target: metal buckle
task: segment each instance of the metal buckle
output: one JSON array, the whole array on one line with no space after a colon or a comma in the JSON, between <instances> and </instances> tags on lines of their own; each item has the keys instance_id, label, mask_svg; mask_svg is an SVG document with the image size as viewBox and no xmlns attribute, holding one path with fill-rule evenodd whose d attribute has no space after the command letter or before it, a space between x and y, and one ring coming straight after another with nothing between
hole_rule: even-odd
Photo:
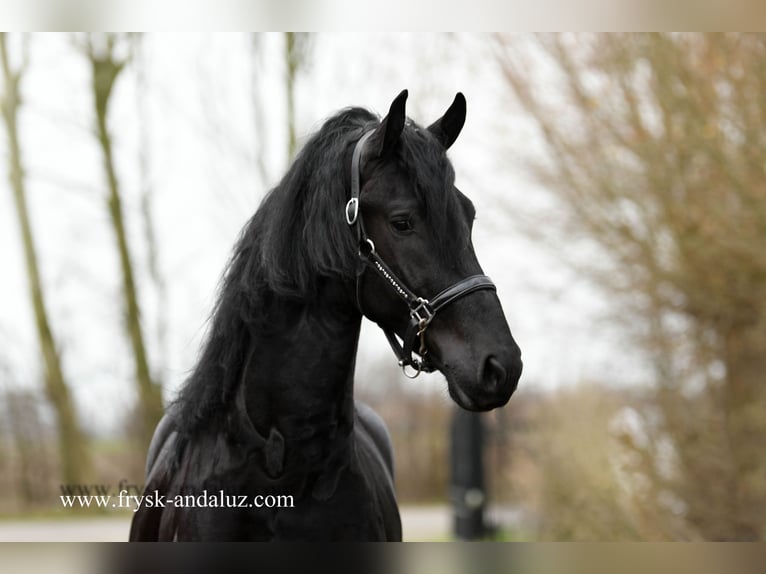
<instances>
[{"instance_id":1,"label":"metal buckle","mask_svg":"<svg viewBox=\"0 0 766 574\"><path fill-rule=\"evenodd\" d=\"M434 315L429 306L429 300L419 297L416 301L417 305L413 307L410 307L410 311L411 317L417 321L421 330L424 331L427 326L431 321L433 319Z\"/></svg>"},{"instance_id":2,"label":"metal buckle","mask_svg":"<svg viewBox=\"0 0 766 574\"><path fill-rule=\"evenodd\" d=\"M346 220L348 225L353 225L357 221L359 206L358 198L354 197L349 200L346 205L345 210L345 214Z\"/></svg>"}]
</instances>

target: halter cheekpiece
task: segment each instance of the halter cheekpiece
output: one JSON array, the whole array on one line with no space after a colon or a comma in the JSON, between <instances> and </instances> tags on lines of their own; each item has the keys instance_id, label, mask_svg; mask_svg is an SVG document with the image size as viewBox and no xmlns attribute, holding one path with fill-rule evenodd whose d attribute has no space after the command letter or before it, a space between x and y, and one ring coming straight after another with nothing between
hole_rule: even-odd
<instances>
[{"instance_id":1,"label":"halter cheekpiece","mask_svg":"<svg viewBox=\"0 0 766 574\"><path fill-rule=\"evenodd\" d=\"M414 293L386 264L377 253L373 241L367 236L361 216L360 207L361 174L360 165L362 153L366 142L374 132L374 129L366 132L357 142L352 155L351 176L351 196L345 206L344 213L347 224L357 229L358 253L365 265L357 276L357 299L361 309L361 300L359 294L361 280L365 269L369 267L381 276L400 298L404 300L409 309L409 319L407 328L401 344L393 330L381 326L405 375L414 379L422 372L433 372L435 369L428 359L428 350L425 343L425 334L428 327L438 312L455 301L478 290L496 290L494 283L485 275L476 275L467 277L443 290L429 300ZM414 373L408 373L407 367L414 369ZM420 358L413 356L414 351Z\"/></svg>"}]
</instances>

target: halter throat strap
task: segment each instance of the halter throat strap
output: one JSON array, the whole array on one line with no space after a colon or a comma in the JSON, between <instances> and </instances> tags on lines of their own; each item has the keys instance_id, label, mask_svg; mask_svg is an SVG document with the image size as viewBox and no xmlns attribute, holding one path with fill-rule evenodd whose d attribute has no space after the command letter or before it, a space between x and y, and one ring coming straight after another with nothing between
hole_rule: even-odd
<instances>
[{"instance_id":1,"label":"halter throat strap","mask_svg":"<svg viewBox=\"0 0 766 574\"><path fill-rule=\"evenodd\" d=\"M357 303L362 313L361 296L361 287L365 269L372 268L408 306L409 316L407 328L401 343L393 330L380 325L406 376L414 378L422 372L431 372L436 370L427 358L428 350L425 343L425 334L428 327L438 312L459 299L480 290L496 290L494 283L485 275L474 275L463 279L441 291L430 300L415 294L377 254L373 241L367 236L360 210L361 178L361 158L365 144L374 132L374 128L363 134L356 144L352 156L350 197L345 207L345 218L348 225L356 228L357 235L358 253L364 264L357 275ZM408 366L413 370L413 374L407 371ZM416 352L419 358L413 357Z\"/></svg>"}]
</instances>

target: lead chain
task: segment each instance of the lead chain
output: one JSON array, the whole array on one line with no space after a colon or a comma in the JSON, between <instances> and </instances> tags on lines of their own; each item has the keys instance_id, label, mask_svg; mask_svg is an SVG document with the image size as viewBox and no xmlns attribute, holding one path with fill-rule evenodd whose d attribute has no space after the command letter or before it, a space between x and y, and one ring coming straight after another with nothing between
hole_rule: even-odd
<instances>
[{"instance_id":1,"label":"lead chain","mask_svg":"<svg viewBox=\"0 0 766 574\"><path fill-rule=\"evenodd\" d=\"M424 360L427 352L425 341L425 334L428 324L427 319L423 318L418 322L419 329L417 335L420 340L420 347L418 353Z\"/></svg>"}]
</instances>

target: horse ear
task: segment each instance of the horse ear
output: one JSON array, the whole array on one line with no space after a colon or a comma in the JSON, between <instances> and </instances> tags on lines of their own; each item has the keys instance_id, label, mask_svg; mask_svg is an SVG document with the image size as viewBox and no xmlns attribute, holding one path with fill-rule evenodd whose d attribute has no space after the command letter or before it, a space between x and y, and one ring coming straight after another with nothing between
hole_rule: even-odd
<instances>
[{"instance_id":1,"label":"horse ear","mask_svg":"<svg viewBox=\"0 0 766 574\"><path fill-rule=\"evenodd\" d=\"M405 88L393 101L387 115L382 121L376 132L372 137L371 145L371 149L375 151L378 158L386 155L391 152L398 140L404 127L405 121L405 106L408 95L408 91Z\"/></svg>"},{"instance_id":2,"label":"horse ear","mask_svg":"<svg viewBox=\"0 0 766 574\"><path fill-rule=\"evenodd\" d=\"M461 131L464 125L466 116L466 100L462 93L458 92L452 104L441 118L429 126L428 130L441 142L446 150L454 143Z\"/></svg>"}]
</instances>

